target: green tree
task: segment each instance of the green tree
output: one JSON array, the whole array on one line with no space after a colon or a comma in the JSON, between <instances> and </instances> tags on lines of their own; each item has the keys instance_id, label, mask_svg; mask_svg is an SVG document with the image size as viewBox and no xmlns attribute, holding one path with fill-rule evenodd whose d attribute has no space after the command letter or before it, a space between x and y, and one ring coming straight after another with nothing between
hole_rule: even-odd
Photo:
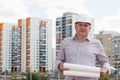
<instances>
[{"instance_id":1,"label":"green tree","mask_svg":"<svg viewBox=\"0 0 120 80\"><path fill-rule=\"evenodd\" d=\"M11 73L7 70L6 70L0 74L4 75L6 75L4 74L8 75Z\"/></svg>"},{"instance_id":2,"label":"green tree","mask_svg":"<svg viewBox=\"0 0 120 80\"><path fill-rule=\"evenodd\" d=\"M18 79L17 78L17 73L12 73L12 77L13 79L11 80L20 80Z\"/></svg>"},{"instance_id":3,"label":"green tree","mask_svg":"<svg viewBox=\"0 0 120 80\"><path fill-rule=\"evenodd\" d=\"M48 80L48 78L46 74L40 74L40 80Z\"/></svg>"},{"instance_id":4,"label":"green tree","mask_svg":"<svg viewBox=\"0 0 120 80\"><path fill-rule=\"evenodd\" d=\"M40 78L40 77L39 73L35 73L27 72L26 74L27 80L31 80L29 79L32 78L32 80L39 80Z\"/></svg>"},{"instance_id":5,"label":"green tree","mask_svg":"<svg viewBox=\"0 0 120 80\"><path fill-rule=\"evenodd\" d=\"M107 75L102 78L97 79L99 80L110 80L110 77Z\"/></svg>"},{"instance_id":6,"label":"green tree","mask_svg":"<svg viewBox=\"0 0 120 80\"><path fill-rule=\"evenodd\" d=\"M26 75L27 80L30 80L30 72L27 72Z\"/></svg>"},{"instance_id":7,"label":"green tree","mask_svg":"<svg viewBox=\"0 0 120 80\"><path fill-rule=\"evenodd\" d=\"M32 73L32 80L39 80L40 78L40 77L39 73Z\"/></svg>"}]
</instances>

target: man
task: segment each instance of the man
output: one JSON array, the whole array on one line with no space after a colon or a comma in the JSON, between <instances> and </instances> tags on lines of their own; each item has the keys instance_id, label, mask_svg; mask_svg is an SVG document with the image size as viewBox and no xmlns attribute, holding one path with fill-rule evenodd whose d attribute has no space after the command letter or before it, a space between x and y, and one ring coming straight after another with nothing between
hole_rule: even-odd
<instances>
[{"instance_id":1,"label":"man","mask_svg":"<svg viewBox=\"0 0 120 80\"><path fill-rule=\"evenodd\" d=\"M64 39L62 43L61 42L61 46L58 54L56 60L56 66L60 71L69 70L68 68L63 67L63 64L64 62L69 63L85 65L90 66L96 66L96 62L98 61L100 63L101 67L100 73L100 77L104 77L106 74L110 73L110 65L107 57L105 53L102 45L99 40L95 39L90 39L88 36L89 31L90 33L92 22L92 18L86 15L80 15L78 19L76 19L75 24L75 28L76 32L75 36ZM67 76L66 75L65 80L97 80L96 78L82 77Z\"/></svg>"}]
</instances>

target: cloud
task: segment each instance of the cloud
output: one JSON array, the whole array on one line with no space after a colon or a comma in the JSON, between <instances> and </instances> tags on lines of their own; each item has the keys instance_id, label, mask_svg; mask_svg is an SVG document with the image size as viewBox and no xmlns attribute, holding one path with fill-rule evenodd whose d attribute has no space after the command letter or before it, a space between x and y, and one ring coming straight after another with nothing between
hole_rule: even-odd
<instances>
[{"instance_id":1,"label":"cloud","mask_svg":"<svg viewBox=\"0 0 120 80\"><path fill-rule=\"evenodd\" d=\"M79 6L83 5L86 0L78 0L80 1L76 0L26 0L27 3L31 5L34 4L35 4L42 8L42 7L46 8L44 7L54 7L52 6L57 7L61 7L62 9L62 7L66 8L71 7L69 8L74 7L72 6L73 4L75 8L76 7L80 7ZM79 2L79 3L78 4L78 2ZM75 6L75 4L76 4L76 5Z\"/></svg>"},{"instance_id":2,"label":"cloud","mask_svg":"<svg viewBox=\"0 0 120 80\"><path fill-rule=\"evenodd\" d=\"M51 15L48 14L48 17L51 16L57 15L61 13L62 14L65 12L70 12L79 13L77 14L81 13L85 13L90 14L86 8L85 9L84 5L87 0L26 0L26 4L31 5L37 5L37 6L46 10L46 13L51 13L51 10L53 14Z\"/></svg>"},{"instance_id":3,"label":"cloud","mask_svg":"<svg viewBox=\"0 0 120 80\"><path fill-rule=\"evenodd\" d=\"M112 15L104 16L101 20L96 22L95 25L95 29L94 29L96 34L97 33L99 33L97 32L102 30L107 31L113 31L120 32L120 11L117 11L119 12L114 15Z\"/></svg>"},{"instance_id":4,"label":"cloud","mask_svg":"<svg viewBox=\"0 0 120 80\"><path fill-rule=\"evenodd\" d=\"M19 17L20 18L26 17L31 15L27 12L27 7L22 0L0 0L0 9L1 7L0 12L0 22L5 22L14 23L15 22L16 23Z\"/></svg>"}]
</instances>

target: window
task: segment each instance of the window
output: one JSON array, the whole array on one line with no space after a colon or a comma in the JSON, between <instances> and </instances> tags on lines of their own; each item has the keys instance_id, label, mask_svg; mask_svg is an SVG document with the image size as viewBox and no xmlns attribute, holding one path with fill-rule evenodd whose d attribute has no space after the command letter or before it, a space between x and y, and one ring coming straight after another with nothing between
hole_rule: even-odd
<instances>
[{"instance_id":1,"label":"window","mask_svg":"<svg viewBox=\"0 0 120 80\"><path fill-rule=\"evenodd\" d=\"M56 26L57 26L61 25L61 21L56 21Z\"/></svg>"},{"instance_id":2,"label":"window","mask_svg":"<svg viewBox=\"0 0 120 80\"><path fill-rule=\"evenodd\" d=\"M72 19L68 19L67 22L67 24L72 24Z\"/></svg>"},{"instance_id":3,"label":"window","mask_svg":"<svg viewBox=\"0 0 120 80\"><path fill-rule=\"evenodd\" d=\"M56 36L56 42L57 44L61 43L62 34L61 33L57 33Z\"/></svg>"},{"instance_id":4,"label":"window","mask_svg":"<svg viewBox=\"0 0 120 80\"><path fill-rule=\"evenodd\" d=\"M58 32L61 31L61 27L56 27L56 31Z\"/></svg>"}]
</instances>

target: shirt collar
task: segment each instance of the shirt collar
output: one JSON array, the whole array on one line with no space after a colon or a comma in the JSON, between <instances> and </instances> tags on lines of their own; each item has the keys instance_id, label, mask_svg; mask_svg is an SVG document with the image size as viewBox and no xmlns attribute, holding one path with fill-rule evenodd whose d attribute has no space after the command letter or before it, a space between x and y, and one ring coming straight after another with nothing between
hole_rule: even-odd
<instances>
[{"instance_id":1,"label":"shirt collar","mask_svg":"<svg viewBox=\"0 0 120 80\"><path fill-rule=\"evenodd\" d=\"M89 42L91 40L90 37L87 36L84 41L88 41ZM71 38L74 40L78 40L76 36L76 34Z\"/></svg>"}]
</instances>

